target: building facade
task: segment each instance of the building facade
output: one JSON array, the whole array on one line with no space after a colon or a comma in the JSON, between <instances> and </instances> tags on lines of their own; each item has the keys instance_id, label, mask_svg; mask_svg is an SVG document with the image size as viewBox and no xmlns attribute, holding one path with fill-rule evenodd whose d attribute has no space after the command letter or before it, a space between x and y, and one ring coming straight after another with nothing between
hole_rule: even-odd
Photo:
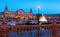
<instances>
[{"instance_id":1,"label":"building facade","mask_svg":"<svg viewBox=\"0 0 60 37\"><path fill-rule=\"evenodd\" d=\"M14 18L22 20L26 20L26 21L30 19L35 19L35 17L32 13L32 9L31 8L29 12L25 12L23 11L25 10L21 9L15 12L11 11L9 11L7 5L4 12L4 14L0 15L1 17L10 18Z\"/></svg>"}]
</instances>

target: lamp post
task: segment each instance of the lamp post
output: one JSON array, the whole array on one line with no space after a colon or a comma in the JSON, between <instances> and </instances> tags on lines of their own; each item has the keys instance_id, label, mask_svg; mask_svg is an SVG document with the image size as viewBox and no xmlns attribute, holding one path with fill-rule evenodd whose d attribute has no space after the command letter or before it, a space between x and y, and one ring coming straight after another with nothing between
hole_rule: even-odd
<instances>
[{"instance_id":1,"label":"lamp post","mask_svg":"<svg viewBox=\"0 0 60 37\"><path fill-rule=\"evenodd\" d=\"M40 5L37 5L38 11L38 26L39 24L39 13ZM38 36L36 37L39 37L40 33L39 30L39 26L38 29Z\"/></svg>"},{"instance_id":2,"label":"lamp post","mask_svg":"<svg viewBox=\"0 0 60 37\"><path fill-rule=\"evenodd\" d=\"M39 13L40 5L37 6L38 10L38 26L39 24Z\"/></svg>"}]
</instances>

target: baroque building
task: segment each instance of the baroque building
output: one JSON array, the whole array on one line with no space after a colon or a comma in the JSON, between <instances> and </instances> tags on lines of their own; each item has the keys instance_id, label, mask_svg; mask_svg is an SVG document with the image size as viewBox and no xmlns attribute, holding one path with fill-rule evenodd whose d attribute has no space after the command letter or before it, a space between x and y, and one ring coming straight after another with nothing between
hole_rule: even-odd
<instances>
[{"instance_id":1,"label":"baroque building","mask_svg":"<svg viewBox=\"0 0 60 37\"><path fill-rule=\"evenodd\" d=\"M21 9L15 12L11 11L9 11L7 5L4 12L4 13L2 17L9 18L19 18L21 20L26 20L35 19L35 17L32 13L32 9L31 8L29 12L25 12L23 11L25 10Z\"/></svg>"}]
</instances>

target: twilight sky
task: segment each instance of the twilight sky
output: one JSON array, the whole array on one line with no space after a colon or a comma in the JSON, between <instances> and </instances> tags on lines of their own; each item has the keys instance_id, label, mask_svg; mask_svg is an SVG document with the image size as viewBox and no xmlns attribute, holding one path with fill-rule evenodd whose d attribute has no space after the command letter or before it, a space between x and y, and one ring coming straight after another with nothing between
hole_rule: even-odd
<instances>
[{"instance_id":1,"label":"twilight sky","mask_svg":"<svg viewBox=\"0 0 60 37\"><path fill-rule=\"evenodd\" d=\"M20 9L22 9L26 12L30 12L29 11L31 7L33 11L33 14L38 14L38 11L37 5L38 5L42 6L40 8L40 13L39 11L40 15L41 13L46 14L60 14L60 0L0 0L0 12L3 12L5 10L6 4L8 6L8 10L11 11L16 11Z\"/></svg>"}]
</instances>

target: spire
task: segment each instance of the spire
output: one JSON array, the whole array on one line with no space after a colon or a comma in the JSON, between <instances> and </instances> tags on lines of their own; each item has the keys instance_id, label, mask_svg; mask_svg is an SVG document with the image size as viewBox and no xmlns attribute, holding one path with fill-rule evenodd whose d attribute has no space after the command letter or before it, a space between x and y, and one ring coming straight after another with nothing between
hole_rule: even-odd
<instances>
[{"instance_id":1,"label":"spire","mask_svg":"<svg viewBox=\"0 0 60 37\"><path fill-rule=\"evenodd\" d=\"M8 13L8 9L7 4L5 8L5 13Z\"/></svg>"},{"instance_id":2,"label":"spire","mask_svg":"<svg viewBox=\"0 0 60 37\"><path fill-rule=\"evenodd\" d=\"M5 10L8 10L8 8L6 4Z\"/></svg>"},{"instance_id":3,"label":"spire","mask_svg":"<svg viewBox=\"0 0 60 37\"><path fill-rule=\"evenodd\" d=\"M30 7L30 13L32 13L32 9Z\"/></svg>"}]
</instances>

